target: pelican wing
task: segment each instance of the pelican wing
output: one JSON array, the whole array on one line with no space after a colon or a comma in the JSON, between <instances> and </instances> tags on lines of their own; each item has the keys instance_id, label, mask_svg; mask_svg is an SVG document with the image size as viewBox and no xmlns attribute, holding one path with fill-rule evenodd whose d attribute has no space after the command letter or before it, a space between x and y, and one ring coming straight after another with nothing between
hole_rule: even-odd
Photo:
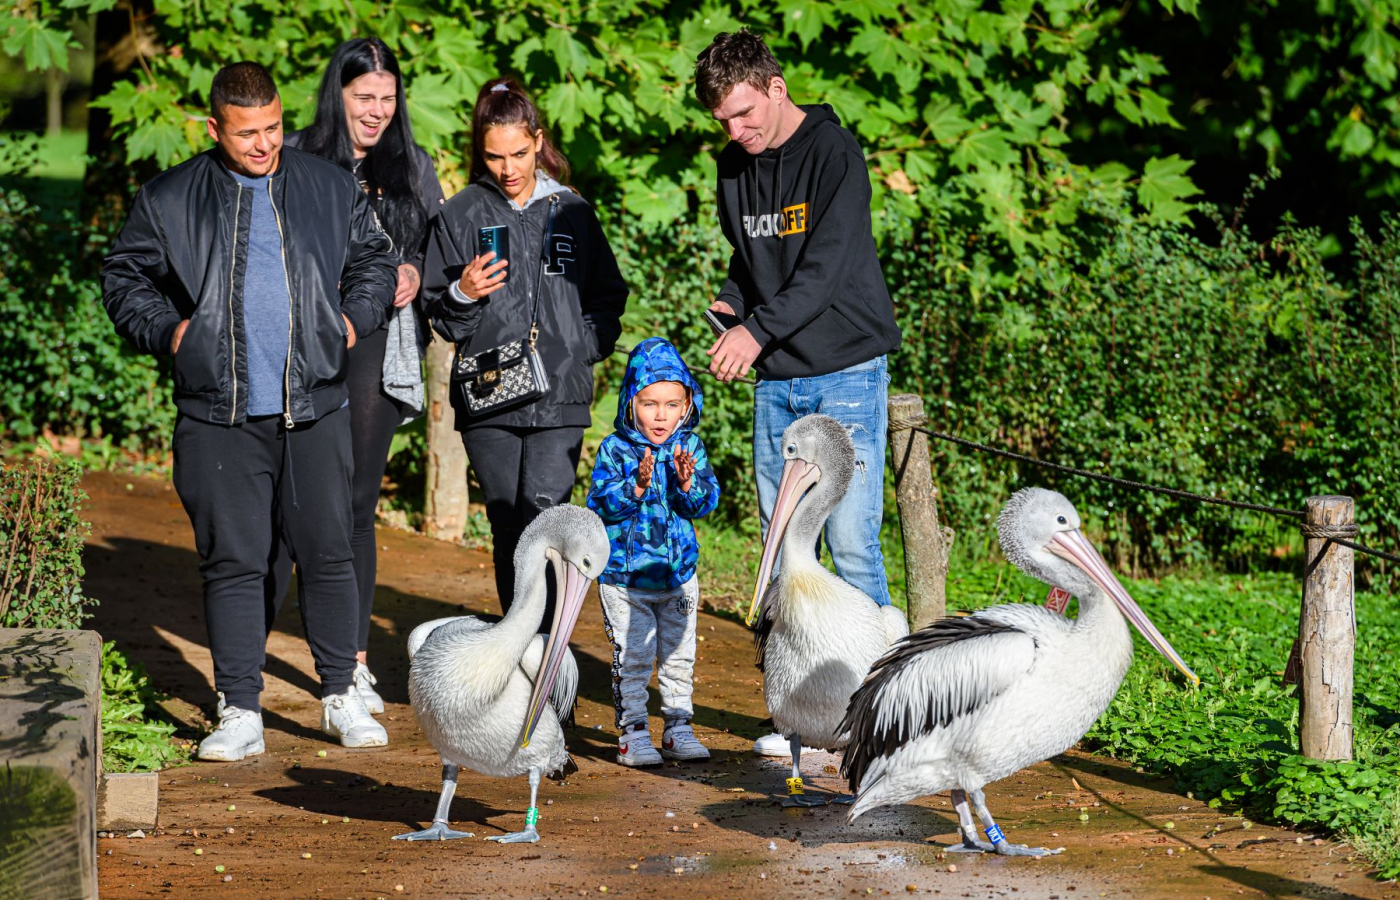
<instances>
[{"instance_id":1,"label":"pelican wing","mask_svg":"<svg viewBox=\"0 0 1400 900\"><path fill-rule=\"evenodd\" d=\"M759 611L753 626L755 651L755 664L759 671L764 671L767 641L774 625L777 603L778 582L775 580L768 586L760 603Z\"/></svg>"},{"instance_id":2,"label":"pelican wing","mask_svg":"<svg viewBox=\"0 0 1400 900\"><path fill-rule=\"evenodd\" d=\"M408 639L408 656L411 661L432 633L440 626L453 622L468 622L475 623L476 627L468 630L475 630L487 628L491 624L472 616L458 616L441 618L422 623L411 632Z\"/></svg>"},{"instance_id":3,"label":"pelican wing","mask_svg":"<svg viewBox=\"0 0 1400 900\"><path fill-rule=\"evenodd\" d=\"M842 764L842 775L848 778L852 791L858 791L868 767L877 759L890 756L905 744L981 707L1024 678L1033 666L1036 648L1033 636L1012 624L977 615L942 619L901 639L877 661L851 699L839 732L851 734Z\"/></svg>"},{"instance_id":4,"label":"pelican wing","mask_svg":"<svg viewBox=\"0 0 1400 900\"><path fill-rule=\"evenodd\" d=\"M579 671L573 653L569 651L564 654L560 667L550 694L549 703L554 710L557 718L562 723L572 723L573 712L576 701L579 678ZM543 660L544 649L548 641L548 634L537 636L531 640L520 662L520 667L533 684Z\"/></svg>"}]
</instances>

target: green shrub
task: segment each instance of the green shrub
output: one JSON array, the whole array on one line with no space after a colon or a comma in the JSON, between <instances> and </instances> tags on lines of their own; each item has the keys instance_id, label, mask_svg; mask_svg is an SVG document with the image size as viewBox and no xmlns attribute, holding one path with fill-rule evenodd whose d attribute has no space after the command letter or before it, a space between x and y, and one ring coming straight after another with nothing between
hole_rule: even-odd
<instances>
[{"instance_id":1,"label":"green shrub","mask_svg":"<svg viewBox=\"0 0 1400 900\"><path fill-rule=\"evenodd\" d=\"M140 663L128 660L115 646L114 642L108 641L102 647L102 742L104 770L114 772L156 771L187 759L187 753L171 739L176 727L169 722L152 720L150 714L160 697L150 684Z\"/></svg>"},{"instance_id":2,"label":"green shrub","mask_svg":"<svg viewBox=\"0 0 1400 900\"><path fill-rule=\"evenodd\" d=\"M87 496L80 486L81 466L61 458L47 463L43 461L0 467L0 627L57 628L78 628L96 601L83 595L81 586L83 541L91 529L79 514Z\"/></svg>"},{"instance_id":3,"label":"green shrub","mask_svg":"<svg viewBox=\"0 0 1400 900\"><path fill-rule=\"evenodd\" d=\"M103 307L97 274L103 256L114 240L114 234L78 223L73 211L55 202L42 182L33 178L35 144L24 136L0 137L0 260L0 358L6 359L6 377L0 380L0 434L11 440L31 440L46 433L110 439L131 450L161 443L174 427L167 368L154 358L138 354L116 336Z\"/></svg>"}]
</instances>

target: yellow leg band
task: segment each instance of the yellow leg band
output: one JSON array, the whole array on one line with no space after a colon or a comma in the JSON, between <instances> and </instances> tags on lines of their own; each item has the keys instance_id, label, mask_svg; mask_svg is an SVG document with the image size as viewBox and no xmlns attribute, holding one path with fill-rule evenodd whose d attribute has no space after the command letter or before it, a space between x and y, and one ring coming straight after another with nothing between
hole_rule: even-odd
<instances>
[{"instance_id":1,"label":"yellow leg band","mask_svg":"<svg viewBox=\"0 0 1400 900\"><path fill-rule=\"evenodd\" d=\"M801 777L789 777L786 781L789 796L803 795L805 793L803 781Z\"/></svg>"}]
</instances>

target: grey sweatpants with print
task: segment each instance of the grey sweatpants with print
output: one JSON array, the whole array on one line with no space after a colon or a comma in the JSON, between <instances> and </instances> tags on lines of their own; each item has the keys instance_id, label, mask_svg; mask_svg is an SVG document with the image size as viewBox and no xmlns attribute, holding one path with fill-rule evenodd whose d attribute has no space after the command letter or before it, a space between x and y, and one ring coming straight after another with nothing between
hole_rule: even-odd
<instances>
[{"instance_id":1,"label":"grey sweatpants with print","mask_svg":"<svg viewBox=\"0 0 1400 900\"><path fill-rule=\"evenodd\" d=\"M607 635L613 646L613 692L617 726L621 728L647 721L647 688L655 662L662 701L661 714L668 725L677 720L690 720L693 715L692 695L696 642L698 582L694 576L680 587L658 591L650 591L616 585L598 584Z\"/></svg>"}]
</instances>

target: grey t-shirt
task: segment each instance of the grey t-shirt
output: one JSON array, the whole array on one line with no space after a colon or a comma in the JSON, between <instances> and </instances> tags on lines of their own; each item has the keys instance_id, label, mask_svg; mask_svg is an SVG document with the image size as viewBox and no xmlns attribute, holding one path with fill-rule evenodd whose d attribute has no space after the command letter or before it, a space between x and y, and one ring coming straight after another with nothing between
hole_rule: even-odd
<instances>
[{"instance_id":1,"label":"grey t-shirt","mask_svg":"<svg viewBox=\"0 0 1400 900\"><path fill-rule=\"evenodd\" d=\"M230 172L243 187L254 191L247 261L243 286L244 335L249 383L247 409L249 417L283 413L284 382L291 328L289 288L283 254L282 238L272 204L269 176L254 178Z\"/></svg>"}]
</instances>

